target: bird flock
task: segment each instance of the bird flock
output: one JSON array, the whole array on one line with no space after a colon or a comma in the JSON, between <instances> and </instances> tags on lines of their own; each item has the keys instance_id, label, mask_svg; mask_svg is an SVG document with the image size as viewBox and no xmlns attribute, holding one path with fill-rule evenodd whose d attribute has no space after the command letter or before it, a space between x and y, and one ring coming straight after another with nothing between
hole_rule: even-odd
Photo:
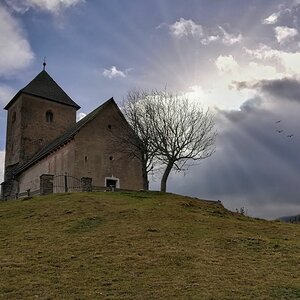
<instances>
[{"instance_id":1,"label":"bird flock","mask_svg":"<svg viewBox=\"0 0 300 300\"><path fill-rule=\"evenodd\" d=\"M280 134L285 131L282 129L276 129L276 132ZM294 136L294 134L287 134L286 137L289 138L293 138ZM282 120L279 120L275 121L275 124L278 124L282 122Z\"/></svg>"}]
</instances>

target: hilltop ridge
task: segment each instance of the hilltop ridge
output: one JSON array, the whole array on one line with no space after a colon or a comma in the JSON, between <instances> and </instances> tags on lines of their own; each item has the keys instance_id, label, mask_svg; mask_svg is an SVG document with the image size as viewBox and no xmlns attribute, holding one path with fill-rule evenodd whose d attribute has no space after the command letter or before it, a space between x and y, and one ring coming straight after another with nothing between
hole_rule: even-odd
<instances>
[{"instance_id":1,"label":"hilltop ridge","mask_svg":"<svg viewBox=\"0 0 300 300\"><path fill-rule=\"evenodd\" d=\"M96 193L58 194L22 200L0 202L0 255L1 259L0 286L0 299L192 299L300 299L300 273L299 269L300 227L292 224L284 224L280 222L254 219L226 210L221 203L201 200L178 195L155 192L126 192L121 193Z\"/></svg>"}]
</instances>

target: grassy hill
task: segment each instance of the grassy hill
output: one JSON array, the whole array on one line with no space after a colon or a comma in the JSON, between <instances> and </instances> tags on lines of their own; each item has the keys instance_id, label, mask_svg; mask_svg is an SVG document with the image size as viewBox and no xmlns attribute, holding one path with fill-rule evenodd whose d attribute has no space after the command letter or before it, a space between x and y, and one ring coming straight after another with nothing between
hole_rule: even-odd
<instances>
[{"instance_id":1,"label":"grassy hill","mask_svg":"<svg viewBox=\"0 0 300 300\"><path fill-rule=\"evenodd\" d=\"M223 205L171 194L137 192L139 193L84 193L49 196L0 203L0 299L273 299L300 299L300 226L249 218L224 210Z\"/></svg>"}]
</instances>

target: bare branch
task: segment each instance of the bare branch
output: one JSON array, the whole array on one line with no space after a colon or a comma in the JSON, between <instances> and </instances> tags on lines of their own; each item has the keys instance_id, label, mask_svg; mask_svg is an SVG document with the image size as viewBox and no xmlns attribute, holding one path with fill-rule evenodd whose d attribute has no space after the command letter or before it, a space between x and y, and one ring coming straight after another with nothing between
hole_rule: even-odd
<instances>
[{"instance_id":1,"label":"bare branch","mask_svg":"<svg viewBox=\"0 0 300 300\"><path fill-rule=\"evenodd\" d=\"M188 99L163 91L153 90L149 92L144 90L134 90L129 92L124 101L122 110L127 120L131 127L122 132L122 136L118 141L131 146L129 148L132 156L139 157L143 165L143 172L147 181L149 172L154 170L158 165L164 165L165 167L161 182L161 190L166 192L166 183L169 175L172 169L179 171L185 171L192 165L197 164L197 162L210 156L216 151L214 145L216 138L216 133L214 129L214 115L208 110L204 111L202 107L195 102L191 103Z\"/></svg>"}]
</instances>

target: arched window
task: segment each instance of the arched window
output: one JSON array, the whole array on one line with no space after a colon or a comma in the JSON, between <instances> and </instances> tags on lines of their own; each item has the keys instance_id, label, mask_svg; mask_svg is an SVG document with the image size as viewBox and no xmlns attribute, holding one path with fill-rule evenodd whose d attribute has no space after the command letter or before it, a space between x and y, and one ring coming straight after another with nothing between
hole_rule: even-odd
<instances>
[{"instance_id":1,"label":"arched window","mask_svg":"<svg viewBox=\"0 0 300 300\"><path fill-rule=\"evenodd\" d=\"M51 111L47 111L46 114L46 122L51 123L53 122L53 113Z\"/></svg>"}]
</instances>

